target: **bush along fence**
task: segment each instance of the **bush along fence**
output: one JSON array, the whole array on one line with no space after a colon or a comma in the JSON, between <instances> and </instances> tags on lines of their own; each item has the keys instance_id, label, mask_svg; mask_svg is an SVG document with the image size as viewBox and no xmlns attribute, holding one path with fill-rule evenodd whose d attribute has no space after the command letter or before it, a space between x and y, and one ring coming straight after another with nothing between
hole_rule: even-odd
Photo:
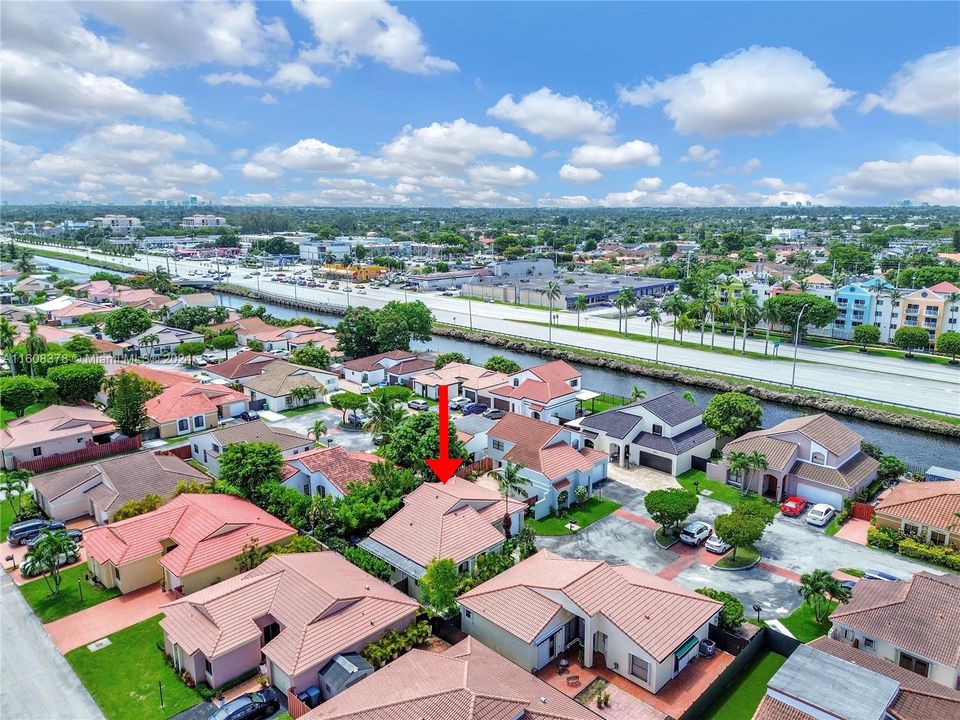
<instances>
[{"instance_id":1,"label":"bush along fence","mask_svg":"<svg viewBox=\"0 0 960 720\"><path fill-rule=\"evenodd\" d=\"M403 631L391 629L384 633L380 640L369 644L361 651L361 655L376 668L379 668L420 644L426 641L432 633L431 626L428 621L422 619L412 623Z\"/></svg>"},{"instance_id":2,"label":"bush along fence","mask_svg":"<svg viewBox=\"0 0 960 720\"><path fill-rule=\"evenodd\" d=\"M868 545L900 554L904 556L942 566L954 571L960 572L960 551L950 546L943 546L930 544L911 536L900 533L890 528L878 527L870 527L867 536Z\"/></svg>"}]
</instances>

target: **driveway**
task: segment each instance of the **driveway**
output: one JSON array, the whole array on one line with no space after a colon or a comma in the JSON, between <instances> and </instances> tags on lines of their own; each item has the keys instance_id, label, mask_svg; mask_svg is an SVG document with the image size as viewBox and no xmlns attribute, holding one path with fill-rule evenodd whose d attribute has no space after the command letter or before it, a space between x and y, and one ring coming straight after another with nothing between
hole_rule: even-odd
<instances>
[{"instance_id":1,"label":"driveway","mask_svg":"<svg viewBox=\"0 0 960 720\"><path fill-rule=\"evenodd\" d=\"M46 720L105 720L103 715L66 661L54 645L12 581L4 573L0 573L0 613L3 619L3 631L0 635L0 677L4 678L0 692L0 718L42 718Z\"/></svg>"},{"instance_id":2,"label":"driveway","mask_svg":"<svg viewBox=\"0 0 960 720\"><path fill-rule=\"evenodd\" d=\"M328 428L326 438L329 438L331 443L353 451L373 452L376 448L372 440L372 434L368 432L353 432L344 430L338 426L343 417L342 411L333 408L324 408L270 423L271 426L283 427L309 436L313 425L318 420L322 420Z\"/></svg>"}]
</instances>

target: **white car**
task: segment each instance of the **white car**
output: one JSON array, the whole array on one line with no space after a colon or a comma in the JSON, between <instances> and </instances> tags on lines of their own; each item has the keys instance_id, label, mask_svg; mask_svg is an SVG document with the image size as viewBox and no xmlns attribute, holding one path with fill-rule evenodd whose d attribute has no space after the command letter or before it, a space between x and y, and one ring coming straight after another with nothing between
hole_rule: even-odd
<instances>
[{"instance_id":1,"label":"white car","mask_svg":"<svg viewBox=\"0 0 960 720\"><path fill-rule=\"evenodd\" d=\"M813 506L807 514L806 523L817 526L823 526L829 523L837 511L831 506L825 503L821 503Z\"/></svg>"},{"instance_id":2,"label":"white car","mask_svg":"<svg viewBox=\"0 0 960 720\"><path fill-rule=\"evenodd\" d=\"M460 410L464 409L468 405L474 402L468 398L464 396L458 396L450 400L449 405L450 410Z\"/></svg>"},{"instance_id":3,"label":"white car","mask_svg":"<svg viewBox=\"0 0 960 720\"><path fill-rule=\"evenodd\" d=\"M712 529L707 523L700 521L695 521L688 524L681 532L679 537L680 541L693 546L697 546L712 534Z\"/></svg>"},{"instance_id":4,"label":"white car","mask_svg":"<svg viewBox=\"0 0 960 720\"><path fill-rule=\"evenodd\" d=\"M731 549L731 545L725 542L718 536L714 534L707 540L704 546L707 551L717 554L723 554L727 552Z\"/></svg>"},{"instance_id":5,"label":"white car","mask_svg":"<svg viewBox=\"0 0 960 720\"><path fill-rule=\"evenodd\" d=\"M360 384L360 394L370 394L372 391L371 385L365 382Z\"/></svg>"}]
</instances>

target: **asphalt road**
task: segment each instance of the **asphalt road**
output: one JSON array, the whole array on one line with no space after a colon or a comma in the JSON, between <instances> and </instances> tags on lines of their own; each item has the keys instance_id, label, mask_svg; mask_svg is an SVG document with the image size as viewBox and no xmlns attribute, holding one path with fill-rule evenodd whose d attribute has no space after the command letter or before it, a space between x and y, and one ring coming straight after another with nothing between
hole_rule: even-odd
<instances>
[{"instance_id":1,"label":"asphalt road","mask_svg":"<svg viewBox=\"0 0 960 720\"><path fill-rule=\"evenodd\" d=\"M104 716L71 668L55 647L17 588L7 574L0 572L0 616L3 620L0 636L0 661L0 716L5 720L104 720Z\"/></svg>"}]
</instances>

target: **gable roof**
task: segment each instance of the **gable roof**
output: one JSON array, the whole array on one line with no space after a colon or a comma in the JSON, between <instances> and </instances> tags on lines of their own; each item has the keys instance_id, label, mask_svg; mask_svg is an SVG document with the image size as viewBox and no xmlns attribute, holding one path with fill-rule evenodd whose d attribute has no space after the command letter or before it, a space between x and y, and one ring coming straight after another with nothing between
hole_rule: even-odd
<instances>
[{"instance_id":1,"label":"gable roof","mask_svg":"<svg viewBox=\"0 0 960 720\"><path fill-rule=\"evenodd\" d=\"M266 366L259 375L243 382L244 386L266 396L277 398L289 395L294 388L302 387L323 388L323 384L312 373L320 373L324 371L293 364L283 360L279 360Z\"/></svg>"},{"instance_id":2,"label":"gable roof","mask_svg":"<svg viewBox=\"0 0 960 720\"><path fill-rule=\"evenodd\" d=\"M797 460L790 472L800 478L810 480L822 484L849 490L856 488L865 480L873 475L879 466L879 461L865 453L860 451L838 468Z\"/></svg>"},{"instance_id":3,"label":"gable roof","mask_svg":"<svg viewBox=\"0 0 960 720\"><path fill-rule=\"evenodd\" d=\"M513 413L508 413L487 431L488 437L506 440L514 445L504 456L505 460L543 474L548 480L553 480L575 470L586 471L608 456L604 453L588 448L578 450L557 438L565 428Z\"/></svg>"},{"instance_id":4,"label":"gable roof","mask_svg":"<svg viewBox=\"0 0 960 720\"><path fill-rule=\"evenodd\" d=\"M274 555L252 570L194 593L161 608L167 616L159 622L169 639L190 655L200 650L207 658L214 658L249 643L256 643L263 633L255 620L271 615L284 629L262 648L262 652L289 676L297 675L325 662L338 653L368 643L396 623L412 620L418 608L415 602L395 589L359 569L336 553L324 552Z\"/></svg>"},{"instance_id":5,"label":"gable roof","mask_svg":"<svg viewBox=\"0 0 960 720\"><path fill-rule=\"evenodd\" d=\"M936 528L947 529L954 525L960 512L960 479L955 481L914 483L902 482L890 491L875 508L875 512L889 515Z\"/></svg>"},{"instance_id":6,"label":"gable roof","mask_svg":"<svg viewBox=\"0 0 960 720\"><path fill-rule=\"evenodd\" d=\"M494 388L489 392L499 396L529 400L540 403L547 403L556 398L576 394L577 390L564 382L558 381L542 381L528 378L515 387L509 384Z\"/></svg>"},{"instance_id":7,"label":"gable roof","mask_svg":"<svg viewBox=\"0 0 960 720\"><path fill-rule=\"evenodd\" d=\"M553 618L561 606L541 591L559 591L590 616L602 615L660 663L719 611L721 604L630 565L611 566L602 561L570 559L543 550L461 596L459 603L527 643L531 643ZM534 602L532 592L544 599Z\"/></svg>"},{"instance_id":8,"label":"gable roof","mask_svg":"<svg viewBox=\"0 0 960 720\"><path fill-rule=\"evenodd\" d=\"M214 374L227 379L235 379L259 375L261 371L271 363L281 360L277 356L265 353L250 351L236 353L233 357L224 361L209 365L205 368L206 372Z\"/></svg>"},{"instance_id":9,"label":"gable roof","mask_svg":"<svg viewBox=\"0 0 960 720\"><path fill-rule=\"evenodd\" d=\"M915 575L911 582L888 582L880 580L861 580L855 587L849 604L839 606L829 618L836 623L860 630L906 651L955 668L960 664L960 577L951 574L937 575L925 571Z\"/></svg>"},{"instance_id":10,"label":"gable roof","mask_svg":"<svg viewBox=\"0 0 960 720\"><path fill-rule=\"evenodd\" d=\"M347 450L340 446L333 445L328 447L321 447L298 453L289 457L286 464L297 472L301 464L310 474L321 473L343 494L347 494L348 484L353 482L366 483L373 478L371 466L383 461L381 457L370 453Z\"/></svg>"},{"instance_id":11,"label":"gable roof","mask_svg":"<svg viewBox=\"0 0 960 720\"><path fill-rule=\"evenodd\" d=\"M734 452L740 452L748 454L757 451L767 458L768 469L784 471L793 466L799 449L798 444L777 438L767 436L764 431L755 431L744 435L728 443L723 449L727 457Z\"/></svg>"},{"instance_id":12,"label":"gable roof","mask_svg":"<svg viewBox=\"0 0 960 720\"><path fill-rule=\"evenodd\" d=\"M145 403L146 416L158 424L168 421L195 415L216 413L218 407L226 403L247 401L247 397L242 393L225 386L190 382L184 382L169 387Z\"/></svg>"},{"instance_id":13,"label":"gable roof","mask_svg":"<svg viewBox=\"0 0 960 720\"><path fill-rule=\"evenodd\" d=\"M953 284L947 281L943 281L927 288L927 289L940 295L948 295L952 293L960 293L960 288Z\"/></svg>"},{"instance_id":14,"label":"gable roof","mask_svg":"<svg viewBox=\"0 0 960 720\"><path fill-rule=\"evenodd\" d=\"M505 374L467 363L450 363L439 369L416 376L416 382L429 387L459 383L465 388L476 390L482 390L506 383L510 378Z\"/></svg>"},{"instance_id":15,"label":"gable roof","mask_svg":"<svg viewBox=\"0 0 960 720\"><path fill-rule=\"evenodd\" d=\"M0 430L0 448L18 447L28 444L34 445L58 439L89 433L98 435L115 431L114 420L98 409L88 405L78 406L52 405L32 415L10 420L4 428Z\"/></svg>"},{"instance_id":16,"label":"gable roof","mask_svg":"<svg viewBox=\"0 0 960 720\"><path fill-rule=\"evenodd\" d=\"M304 716L304 720L413 720L440 718L454 720L597 720L597 715L565 694L499 655L473 638L468 637L440 654L419 650L412 650L366 679L331 698Z\"/></svg>"},{"instance_id":17,"label":"gable roof","mask_svg":"<svg viewBox=\"0 0 960 720\"><path fill-rule=\"evenodd\" d=\"M660 419L667 425L674 426L701 416L701 412L696 405L688 401L678 392L669 392L662 395L649 399L640 400L635 404L641 406L652 414Z\"/></svg>"},{"instance_id":18,"label":"gable roof","mask_svg":"<svg viewBox=\"0 0 960 720\"><path fill-rule=\"evenodd\" d=\"M142 378L156 382L164 388L168 388L174 385L184 383L198 383L197 379L193 376L186 373L170 370L162 370L143 365L132 365L111 363L106 365L108 375L113 376L122 372L130 372L134 373Z\"/></svg>"},{"instance_id":19,"label":"gable roof","mask_svg":"<svg viewBox=\"0 0 960 720\"><path fill-rule=\"evenodd\" d=\"M191 330L186 330L167 326L160 324L155 324L145 331L134 336L126 340L123 344L130 346L139 346L142 339L149 335L156 335L159 339L158 345L166 345L190 341L199 341L203 340L203 336Z\"/></svg>"},{"instance_id":20,"label":"gable roof","mask_svg":"<svg viewBox=\"0 0 960 720\"><path fill-rule=\"evenodd\" d=\"M350 370L360 372L369 371L375 368L382 367L381 360L388 359L398 361L411 360L416 358L416 355L408 351L394 350L389 352L377 354L360 358L356 358L343 363L343 367Z\"/></svg>"},{"instance_id":21,"label":"gable roof","mask_svg":"<svg viewBox=\"0 0 960 720\"><path fill-rule=\"evenodd\" d=\"M640 416L614 409L608 411L584 417L580 423L581 427L594 429L605 433L609 436L619 439L625 439L642 420Z\"/></svg>"},{"instance_id":22,"label":"gable roof","mask_svg":"<svg viewBox=\"0 0 960 720\"><path fill-rule=\"evenodd\" d=\"M632 442L639 446L674 455L679 455L715 438L717 433L701 424L670 438L662 435L657 435L652 433L642 432L635 437Z\"/></svg>"},{"instance_id":23,"label":"gable roof","mask_svg":"<svg viewBox=\"0 0 960 720\"><path fill-rule=\"evenodd\" d=\"M772 434L784 432L796 431L801 433L813 441L821 445L834 454L841 454L854 445L859 446L862 441L862 436L825 413L788 419L769 429L757 431L766 434Z\"/></svg>"},{"instance_id":24,"label":"gable roof","mask_svg":"<svg viewBox=\"0 0 960 720\"><path fill-rule=\"evenodd\" d=\"M525 372L530 372L542 381L547 382L559 382L566 383L571 380L581 377L581 373L564 360L556 360L527 368Z\"/></svg>"},{"instance_id":25,"label":"gable roof","mask_svg":"<svg viewBox=\"0 0 960 720\"><path fill-rule=\"evenodd\" d=\"M267 442L277 444L283 452L298 447L311 445L312 441L306 436L289 429L278 426L268 426L262 420L238 423L213 430L208 433L223 447L238 442Z\"/></svg>"}]
</instances>

